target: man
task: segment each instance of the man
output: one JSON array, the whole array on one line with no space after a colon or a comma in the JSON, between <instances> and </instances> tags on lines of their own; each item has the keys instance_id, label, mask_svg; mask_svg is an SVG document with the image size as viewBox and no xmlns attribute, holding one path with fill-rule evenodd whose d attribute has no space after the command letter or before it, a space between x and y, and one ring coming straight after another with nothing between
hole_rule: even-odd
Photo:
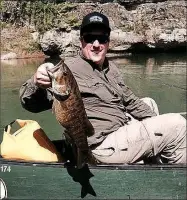
<instances>
[{"instance_id":1,"label":"man","mask_svg":"<svg viewBox=\"0 0 187 200\"><path fill-rule=\"evenodd\" d=\"M82 97L88 117L95 130L95 134L87 139L93 154L98 161L105 163L134 163L140 160L145 160L155 156L159 156L162 163L186 163L186 119L177 114L170 114L158 115L158 111L156 105L150 106L134 95L130 89L125 85L120 73L115 64L106 58L106 54L109 46L110 36L110 28L108 18L103 14L96 12L92 12L84 17L82 23L80 31L80 40L81 50L79 56L65 60L65 62L73 73L77 81ZM52 104L52 98L53 94L51 88L51 82L46 71L46 67L50 68L52 72L54 66L51 62L40 65L33 77L23 84L20 90L20 98L23 107L32 112L40 112L51 108ZM155 102L150 100L150 105Z\"/></svg>"}]
</instances>

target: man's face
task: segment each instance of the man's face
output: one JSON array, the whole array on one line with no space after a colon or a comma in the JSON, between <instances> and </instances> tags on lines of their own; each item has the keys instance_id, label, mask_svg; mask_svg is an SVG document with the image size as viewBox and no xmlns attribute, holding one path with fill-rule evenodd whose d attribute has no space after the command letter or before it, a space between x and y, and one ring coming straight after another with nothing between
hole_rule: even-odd
<instances>
[{"instance_id":1,"label":"man's face","mask_svg":"<svg viewBox=\"0 0 187 200\"><path fill-rule=\"evenodd\" d=\"M107 33L101 30L93 30L95 31L84 32L81 38L81 45L83 56L88 59L99 65L102 65L104 61L109 45L109 37Z\"/></svg>"}]
</instances>

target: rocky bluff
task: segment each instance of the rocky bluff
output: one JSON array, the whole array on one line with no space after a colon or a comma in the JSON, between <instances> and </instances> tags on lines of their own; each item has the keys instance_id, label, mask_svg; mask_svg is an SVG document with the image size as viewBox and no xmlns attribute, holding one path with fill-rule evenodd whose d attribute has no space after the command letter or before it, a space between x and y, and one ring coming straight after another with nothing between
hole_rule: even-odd
<instances>
[{"instance_id":1,"label":"rocky bluff","mask_svg":"<svg viewBox=\"0 0 187 200\"><path fill-rule=\"evenodd\" d=\"M185 51L187 42L186 23L186 10L187 6L184 0L177 1L173 0L137 0L111 1L101 0L96 3L93 1L56 1L48 0L44 1L38 1L34 2L28 1L24 4L20 3L15 4L5 8L1 17L4 22L11 21L15 25L31 27L33 38L41 47L43 52L47 55L66 54L64 55L76 54L79 49L79 26L84 15L92 11L98 11L104 13L109 18L112 31L111 32L111 43L109 51L113 53L136 52L149 52L178 50ZM15 11L16 10L17 14L15 17Z\"/></svg>"}]
</instances>

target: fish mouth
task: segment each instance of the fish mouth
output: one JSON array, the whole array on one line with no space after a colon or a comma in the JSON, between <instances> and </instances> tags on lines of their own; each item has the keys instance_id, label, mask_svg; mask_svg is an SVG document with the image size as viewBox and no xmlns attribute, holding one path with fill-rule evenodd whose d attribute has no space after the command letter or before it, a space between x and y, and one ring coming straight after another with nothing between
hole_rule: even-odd
<instances>
[{"instance_id":1,"label":"fish mouth","mask_svg":"<svg viewBox=\"0 0 187 200\"><path fill-rule=\"evenodd\" d=\"M63 85L59 86L53 87L53 93L56 99L60 101L64 101L64 100L68 99L68 98L70 95L70 90L68 89L63 91L65 92L62 92L62 91L65 87L65 85Z\"/></svg>"}]
</instances>

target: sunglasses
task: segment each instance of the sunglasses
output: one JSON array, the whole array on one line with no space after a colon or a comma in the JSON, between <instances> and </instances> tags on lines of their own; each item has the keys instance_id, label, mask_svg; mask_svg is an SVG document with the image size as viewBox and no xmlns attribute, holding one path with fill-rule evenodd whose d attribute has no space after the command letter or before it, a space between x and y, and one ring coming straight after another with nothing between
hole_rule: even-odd
<instances>
[{"instance_id":1,"label":"sunglasses","mask_svg":"<svg viewBox=\"0 0 187 200\"><path fill-rule=\"evenodd\" d=\"M109 36L107 35L99 35L85 34L87 35L83 35L82 37L86 43L94 43L95 40L99 40L97 41L101 44L107 44L105 43L109 42Z\"/></svg>"}]
</instances>

